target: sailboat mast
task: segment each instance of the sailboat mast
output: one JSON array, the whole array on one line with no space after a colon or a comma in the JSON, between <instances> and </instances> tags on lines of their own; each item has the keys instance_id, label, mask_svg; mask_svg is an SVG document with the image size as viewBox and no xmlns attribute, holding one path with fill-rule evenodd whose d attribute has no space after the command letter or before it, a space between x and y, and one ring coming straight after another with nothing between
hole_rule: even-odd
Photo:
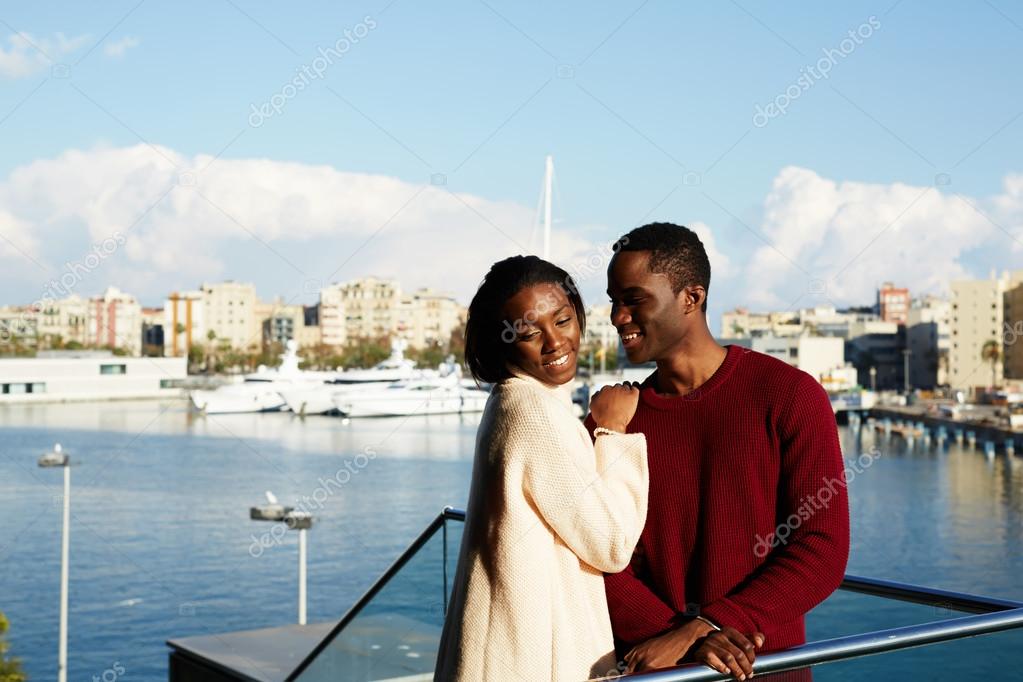
<instances>
[{"instance_id":1,"label":"sailboat mast","mask_svg":"<svg viewBox=\"0 0 1023 682\"><path fill-rule=\"evenodd\" d=\"M553 167L553 156L547 155L545 165L544 216L543 249L542 256L545 260L550 260L550 248L552 205Z\"/></svg>"}]
</instances>

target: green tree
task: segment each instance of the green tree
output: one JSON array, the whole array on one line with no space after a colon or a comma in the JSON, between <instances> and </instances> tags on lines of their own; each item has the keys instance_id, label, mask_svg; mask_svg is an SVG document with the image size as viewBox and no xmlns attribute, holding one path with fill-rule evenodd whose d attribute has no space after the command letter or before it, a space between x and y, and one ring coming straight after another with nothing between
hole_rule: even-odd
<instances>
[{"instance_id":1,"label":"green tree","mask_svg":"<svg viewBox=\"0 0 1023 682\"><path fill-rule=\"evenodd\" d=\"M204 364L204 350L198 345L194 345L189 347L187 355L187 364L189 373L196 374Z\"/></svg>"},{"instance_id":2,"label":"green tree","mask_svg":"<svg viewBox=\"0 0 1023 682\"><path fill-rule=\"evenodd\" d=\"M998 386L997 375L997 366L1002 357L1002 351L1001 344L996 340L989 340L984 343L981 352L981 356L982 360L990 363L991 367L991 385L993 389Z\"/></svg>"},{"instance_id":3,"label":"green tree","mask_svg":"<svg viewBox=\"0 0 1023 682\"><path fill-rule=\"evenodd\" d=\"M342 365L346 368L369 368L390 356L390 341L385 336L377 339L356 339L350 342L343 355L344 361Z\"/></svg>"},{"instance_id":4,"label":"green tree","mask_svg":"<svg viewBox=\"0 0 1023 682\"><path fill-rule=\"evenodd\" d=\"M9 643L6 641L5 634L9 628L9 624L4 614L0 611L0 682L23 682L28 679L21 667L21 663L19 659L8 656Z\"/></svg>"},{"instance_id":5,"label":"green tree","mask_svg":"<svg viewBox=\"0 0 1023 682\"><path fill-rule=\"evenodd\" d=\"M435 368L445 360L448 354L448 349L440 344L432 344L423 348L408 349L405 356L416 362L418 367L425 368Z\"/></svg>"}]
</instances>

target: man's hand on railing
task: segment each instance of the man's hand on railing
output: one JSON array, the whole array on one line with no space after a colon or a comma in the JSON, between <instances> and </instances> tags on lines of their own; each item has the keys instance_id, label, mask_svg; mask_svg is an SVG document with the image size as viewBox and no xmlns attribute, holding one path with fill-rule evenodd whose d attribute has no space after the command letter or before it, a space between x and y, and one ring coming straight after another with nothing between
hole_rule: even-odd
<instances>
[{"instance_id":1,"label":"man's hand on railing","mask_svg":"<svg viewBox=\"0 0 1023 682\"><path fill-rule=\"evenodd\" d=\"M724 627L720 630L709 633L695 648L690 659L696 662L703 663L723 674L730 674L739 680L745 680L753 675L753 665L756 655L756 650L762 647L766 637L759 632L747 637L731 627Z\"/></svg>"},{"instance_id":2,"label":"man's hand on railing","mask_svg":"<svg viewBox=\"0 0 1023 682\"><path fill-rule=\"evenodd\" d=\"M664 634L650 639L634 647L624 658L629 673L676 666L699 639L716 630L707 621L692 619L681 626Z\"/></svg>"},{"instance_id":3,"label":"man's hand on railing","mask_svg":"<svg viewBox=\"0 0 1023 682\"><path fill-rule=\"evenodd\" d=\"M693 619L679 627L664 634L650 639L634 647L624 658L627 668L627 673L640 672L652 669L671 667L677 665L697 640L715 630L707 621Z\"/></svg>"}]
</instances>

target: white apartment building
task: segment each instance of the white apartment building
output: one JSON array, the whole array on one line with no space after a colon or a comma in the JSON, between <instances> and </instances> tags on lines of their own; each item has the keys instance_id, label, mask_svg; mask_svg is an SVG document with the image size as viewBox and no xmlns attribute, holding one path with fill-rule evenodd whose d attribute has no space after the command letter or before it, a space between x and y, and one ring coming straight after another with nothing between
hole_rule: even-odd
<instances>
[{"instance_id":1,"label":"white apartment building","mask_svg":"<svg viewBox=\"0 0 1023 682\"><path fill-rule=\"evenodd\" d=\"M950 318L951 305L949 301L935 296L926 296L913 301L908 311L906 319L906 345L910 353L909 365L910 369L910 384L915 387L931 389L948 383L949 355L952 343L951 339Z\"/></svg>"},{"instance_id":2,"label":"white apartment building","mask_svg":"<svg viewBox=\"0 0 1023 682\"><path fill-rule=\"evenodd\" d=\"M752 338L752 350L772 356L808 373L819 381L834 370L845 367L845 358L844 351L845 341L839 337L804 336L766 336Z\"/></svg>"},{"instance_id":3,"label":"white apartment building","mask_svg":"<svg viewBox=\"0 0 1023 682\"><path fill-rule=\"evenodd\" d=\"M122 349L135 356L141 355L142 337L142 313L140 304L134 296L125 293L114 287L110 287L101 295L90 298L87 303L86 336L87 345Z\"/></svg>"},{"instance_id":4,"label":"white apartment building","mask_svg":"<svg viewBox=\"0 0 1023 682\"><path fill-rule=\"evenodd\" d=\"M991 363L982 357L982 350L987 342L994 341L1003 349L1004 309L1004 294L1023 282L1023 269L1012 273L1004 272L998 277L993 271L990 278L981 280L960 280L952 282L951 318L950 322L952 346L949 355L949 385L957 389L967 389L989 385L992 380ZM1004 374L1004 367L1000 360L995 363L994 372L996 383Z\"/></svg>"},{"instance_id":5,"label":"white apartment building","mask_svg":"<svg viewBox=\"0 0 1023 682\"><path fill-rule=\"evenodd\" d=\"M229 281L214 284L203 283L200 288L202 295L203 321L205 332L201 341L206 343L208 334L211 330L215 335L215 342L218 346L225 340L232 348L243 351L259 348L262 340L262 320L258 318L256 289L253 284Z\"/></svg>"}]
</instances>

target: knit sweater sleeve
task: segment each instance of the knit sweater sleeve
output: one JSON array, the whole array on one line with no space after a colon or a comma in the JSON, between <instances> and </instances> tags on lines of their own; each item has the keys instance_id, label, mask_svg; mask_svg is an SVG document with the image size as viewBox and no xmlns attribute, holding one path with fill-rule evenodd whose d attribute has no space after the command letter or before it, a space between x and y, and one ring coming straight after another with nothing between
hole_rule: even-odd
<instances>
[{"instance_id":1,"label":"knit sweater sleeve","mask_svg":"<svg viewBox=\"0 0 1023 682\"><path fill-rule=\"evenodd\" d=\"M607 573L604 577L607 602L615 637L631 647L650 638L661 634L679 625L679 615L642 581L631 563L620 573Z\"/></svg>"},{"instance_id":2,"label":"knit sweater sleeve","mask_svg":"<svg viewBox=\"0 0 1023 682\"><path fill-rule=\"evenodd\" d=\"M630 645L634 645L660 634L677 625L678 614L667 604L637 575L632 561L623 570L616 573L606 573L604 577L607 601L615 637ZM596 423L591 414L586 416L585 427L592 436Z\"/></svg>"},{"instance_id":3,"label":"knit sweater sleeve","mask_svg":"<svg viewBox=\"0 0 1023 682\"><path fill-rule=\"evenodd\" d=\"M627 565L645 523L647 509L648 479L645 436L638 434L604 436L593 446L581 432L575 417L539 394L528 392L516 406L521 413L515 416L518 427L509 433L508 449L521 461L524 493L532 501L541 517L581 560L600 571L619 571Z\"/></svg>"},{"instance_id":4,"label":"knit sweater sleeve","mask_svg":"<svg viewBox=\"0 0 1023 682\"><path fill-rule=\"evenodd\" d=\"M778 425L781 453L778 499L778 527L764 546L751 547L751 551L767 553L766 559L751 576L728 595L702 606L702 614L721 625L731 626L743 632L761 631L769 638L772 630L801 617L837 589L843 578L849 550L849 514L843 462L833 411L826 393L812 377L804 374L795 384L791 400Z\"/></svg>"}]
</instances>

